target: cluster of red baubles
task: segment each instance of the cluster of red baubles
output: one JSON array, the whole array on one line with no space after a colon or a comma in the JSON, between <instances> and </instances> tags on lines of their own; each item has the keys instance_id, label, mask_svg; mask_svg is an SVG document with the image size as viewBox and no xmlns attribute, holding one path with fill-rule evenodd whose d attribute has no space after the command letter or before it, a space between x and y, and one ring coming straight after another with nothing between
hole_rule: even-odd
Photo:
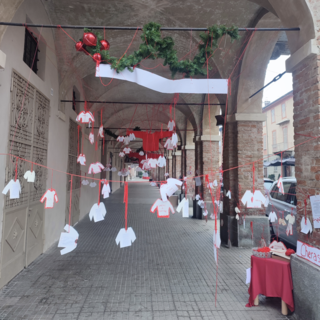
<instances>
[{"instance_id":1,"label":"cluster of red baubles","mask_svg":"<svg viewBox=\"0 0 320 320\"><path fill-rule=\"evenodd\" d=\"M87 32L83 34L83 41L78 41L75 46L77 51L81 51L85 53L87 56L90 53L86 50L86 46L96 46L97 44L97 39L96 35L91 32ZM100 46L100 51L105 50L109 50L110 46L109 42L106 40L101 40L100 42L101 48ZM94 53L92 57L94 61L98 64L100 64L101 60L101 54L99 53Z\"/></svg>"}]
</instances>

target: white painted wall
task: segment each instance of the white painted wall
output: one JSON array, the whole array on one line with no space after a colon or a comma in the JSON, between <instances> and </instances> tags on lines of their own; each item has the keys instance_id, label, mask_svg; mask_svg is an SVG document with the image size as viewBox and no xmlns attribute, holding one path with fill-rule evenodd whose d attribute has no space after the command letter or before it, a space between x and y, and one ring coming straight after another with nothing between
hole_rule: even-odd
<instances>
[{"instance_id":1,"label":"white painted wall","mask_svg":"<svg viewBox=\"0 0 320 320\"><path fill-rule=\"evenodd\" d=\"M0 49L7 55L6 65L5 70L0 71L0 82L1 112L0 123L1 130L0 149L1 153L8 153L8 141L10 110L10 94L11 76L13 68L23 76L28 79L30 74L30 82L50 100L50 113L49 128L48 157L47 166L65 172L67 171L68 151L69 118L76 119L76 114L72 109L71 104L66 106L66 121L62 121L58 116L59 92L59 82L53 32L51 29L38 29L47 44L46 49L45 70L43 74L41 72L41 78L30 70L28 66L23 62L23 56L25 29L20 27L8 27L6 32L0 45ZM54 172L54 176L52 185L56 190L60 201L53 208L45 210L44 229L44 251L48 249L59 237L65 223L65 217L66 199L67 174ZM31 22L39 24L50 24L43 6L40 0L25 0L14 16L12 22ZM98 188L85 187L81 189L80 209L80 219L84 217L89 211L91 207L98 200ZM94 160L94 147L85 139L84 149L87 159L87 165L85 169L87 172L89 164ZM5 176L6 156L0 156L0 187L4 186ZM3 210L0 210L0 232L2 232ZM4 196L0 196L0 208L4 209ZM47 187L49 188L51 184L51 171L48 175ZM72 92L70 91L67 98L72 99ZM97 150L99 161L100 159L101 150ZM53 88L53 96L49 93Z\"/></svg>"}]
</instances>

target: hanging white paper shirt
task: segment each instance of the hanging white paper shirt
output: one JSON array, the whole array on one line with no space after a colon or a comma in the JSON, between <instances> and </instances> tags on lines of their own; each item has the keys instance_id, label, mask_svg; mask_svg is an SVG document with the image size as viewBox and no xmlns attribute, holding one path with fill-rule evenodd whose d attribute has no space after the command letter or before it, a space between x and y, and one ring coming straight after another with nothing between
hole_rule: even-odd
<instances>
[{"instance_id":1,"label":"hanging white paper shirt","mask_svg":"<svg viewBox=\"0 0 320 320\"><path fill-rule=\"evenodd\" d=\"M40 200L41 203L43 203L45 199L46 200L45 207L45 209L50 209L54 207L54 202L58 203L58 199L56 191L53 189L48 189L45 193Z\"/></svg>"},{"instance_id":2,"label":"hanging white paper shirt","mask_svg":"<svg viewBox=\"0 0 320 320\"><path fill-rule=\"evenodd\" d=\"M198 193L195 197L195 198L197 201L200 200L200 195Z\"/></svg>"},{"instance_id":3,"label":"hanging white paper shirt","mask_svg":"<svg viewBox=\"0 0 320 320\"><path fill-rule=\"evenodd\" d=\"M105 77L123 80L133 82L158 92L174 94L175 93L200 94L227 94L228 90L228 79L190 79L170 80L139 68L135 68L133 73L126 69L119 73L112 69L110 65L106 64L101 64L96 67L96 77Z\"/></svg>"},{"instance_id":4,"label":"hanging white paper shirt","mask_svg":"<svg viewBox=\"0 0 320 320\"><path fill-rule=\"evenodd\" d=\"M117 141L122 142L124 141L124 137L122 136L118 136Z\"/></svg>"},{"instance_id":5,"label":"hanging white paper shirt","mask_svg":"<svg viewBox=\"0 0 320 320\"><path fill-rule=\"evenodd\" d=\"M103 186L102 190L101 194L102 193L104 199L108 198L111 191L109 184L110 183L105 183Z\"/></svg>"},{"instance_id":6,"label":"hanging white paper shirt","mask_svg":"<svg viewBox=\"0 0 320 320\"><path fill-rule=\"evenodd\" d=\"M307 234L310 232L311 234L313 230L312 227L311 223L308 217L306 220L305 217L302 217L301 224L301 232Z\"/></svg>"},{"instance_id":7,"label":"hanging white paper shirt","mask_svg":"<svg viewBox=\"0 0 320 320\"><path fill-rule=\"evenodd\" d=\"M18 199L20 196L21 190L21 186L19 180L14 181L14 179L12 179L6 186L3 190L2 192L5 196L9 190L10 192L10 199Z\"/></svg>"},{"instance_id":8,"label":"hanging white paper shirt","mask_svg":"<svg viewBox=\"0 0 320 320\"><path fill-rule=\"evenodd\" d=\"M310 196L310 201L312 210L313 220L314 228L320 228L320 195L316 195L314 196Z\"/></svg>"},{"instance_id":9,"label":"hanging white paper shirt","mask_svg":"<svg viewBox=\"0 0 320 320\"><path fill-rule=\"evenodd\" d=\"M261 208L261 204L265 205L265 198L261 192L262 191L256 190L255 190L254 194L249 190L247 190L241 200L244 206L245 205L247 204L247 208Z\"/></svg>"},{"instance_id":10,"label":"hanging white paper shirt","mask_svg":"<svg viewBox=\"0 0 320 320\"><path fill-rule=\"evenodd\" d=\"M126 148L123 149L124 153L127 154L128 154L132 151L131 148L126 147Z\"/></svg>"},{"instance_id":11,"label":"hanging white paper shirt","mask_svg":"<svg viewBox=\"0 0 320 320\"><path fill-rule=\"evenodd\" d=\"M136 240L136 236L132 228L130 227L125 230L125 228L120 229L120 230L115 240L117 245L120 243L120 248L131 246L134 241Z\"/></svg>"},{"instance_id":12,"label":"hanging white paper shirt","mask_svg":"<svg viewBox=\"0 0 320 320\"><path fill-rule=\"evenodd\" d=\"M58 245L59 248L66 248L60 251L61 255L67 254L68 253L72 251L77 247L77 243L79 238L79 234L78 233L73 227L66 224L64 228L64 230L67 232L63 232L61 233Z\"/></svg>"},{"instance_id":13,"label":"hanging white paper shirt","mask_svg":"<svg viewBox=\"0 0 320 320\"><path fill-rule=\"evenodd\" d=\"M169 173L165 173L165 177L168 177L169 175Z\"/></svg>"},{"instance_id":14,"label":"hanging white paper shirt","mask_svg":"<svg viewBox=\"0 0 320 320\"><path fill-rule=\"evenodd\" d=\"M167 178L167 183L160 186L160 193L163 201L167 201L167 196L170 197L178 190L178 187L176 185L180 186L182 185L182 181L173 178L169 178L168 180Z\"/></svg>"},{"instance_id":15,"label":"hanging white paper shirt","mask_svg":"<svg viewBox=\"0 0 320 320\"><path fill-rule=\"evenodd\" d=\"M125 137L124 138L124 144L128 145L130 142L130 138L131 137L127 136Z\"/></svg>"},{"instance_id":16,"label":"hanging white paper shirt","mask_svg":"<svg viewBox=\"0 0 320 320\"><path fill-rule=\"evenodd\" d=\"M240 211L238 207L235 207L235 211L238 215L240 212Z\"/></svg>"},{"instance_id":17,"label":"hanging white paper shirt","mask_svg":"<svg viewBox=\"0 0 320 320\"><path fill-rule=\"evenodd\" d=\"M178 141L178 137L176 133L175 132L172 136L172 144L175 149L177 146Z\"/></svg>"},{"instance_id":18,"label":"hanging white paper shirt","mask_svg":"<svg viewBox=\"0 0 320 320\"><path fill-rule=\"evenodd\" d=\"M130 139L130 141L132 141L136 139L134 133L130 133L129 137Z\"/></svg>"},{"instance_id":19,"label":"hanging white paper shirt","mask_svg":"<svg viewBox=\"0 0 320 320\"><path fill-rule=\"evenodd\" d=\"M282 193L284 195L283 181L281 176L278 180L277 185L278 188L280 193Z\"/></svg>"},{"instance_id":20,"label":"hanging white paper shirt","mask_svg":"<svg viewBox=\"0 0 320 320\"><path fill-rule=\"evenodd\" d=\"M268 220L269 218L269 221L273 223L274 222L277 220L277 215L273 210L269 215Z\"/></svg>"},{"instance_id":21,"label":"hanging white paper shirt","mask_svg":"<svg viewBox=\"0 0 320 320\"><path fill-rule=\"evenodd\" d=\"M89 181L85 179L85 180L82 181L82 185L88 185L89 183Z\"/></svg>"},{"instance_id":22,"label":"hanging white paper shirt","mask_svg":"<svg viewBox=\"0 0 320 320\"><path fill-rule=\"evenodd\" d=\"M157 199L151 208L150 212L154 213L157 208L157 217L160 218L169 218L170 214L170 210L172 214L175 212L173 207L170 201L162 201L161 199Z\"/></svg>"},{"instance_id":23,"label":"hanging white paper shirt","mask_svg":"<svg viewBox=\"0 0 320 320\"><path fill-rule=\"evenodd\" d=\"M102 124L99 128L98 135L102 138L104 138L104 130Z\"/></svg>"},{"instance_id":24,"label":"hanging white paper shirt","mask_svg":"<svg viewBox=\"0 0 320 320\"><path fill-rule=\"evenodd\" d=\"M80 163L82 165L86 165L86 158L84 154L80 154L77 159L77 163Z\"/></svg>"},{"instance_id":25,"label":"hanging white paper shirt","mask_svg":"<svg viewBox=\"0 0 320 320\"><path fill-rule=\"evenodd\" d=\"M91 131L89 135L89 140L91 144L94 144L94 135Z\"/></svg>"},{"instance_id":26,"label":"hanging white paper shirt","mask_svg":"<svg viewBox=\"0 0 320 320\"><path fill-rule=\"evenodd\" d=\"M173 146L172 139L170 138L168 138L165 143L164 147L168 150L173 150Z\"/></svg>"},{"instance_id":27,"label":"hanging white paper shirt","mask_svg":"<svg viewBox=\"0 0 320 320\"><path fill-rule=\"evenodd\" d=\"M124 152L120 152L119 155L120 157L124 157L125 155L125 153Z\"/></svg>"},{"instance_id":28,"label":"hanging white paper shirt","mask_svg":"<svg viewBox=\"0 0 320 320\"><path fill-rule=\"evenodd\" d=\"M91 187L93 188L97 186L96 182L91 182L90 184L90 188Z\"/></svg>"},{"instance_id":29,"label":"hanging white paper shirt","mask_svg":"<svg viewBox=\"0 0 320 320\"><path fill-rule=\"evenodd\" d=\"M189 215L189 202L188 198L183 198L181 202L179 204L177 208L177 212L180 212L182 208L183 209L182 213L182 217L187 217L188 219Z\"/></svg>"},{"instance_id":30,"label":"hanging white paper shirt","mask_svg":"<svg viewBox=\"0 0 320 320\"><path fill-rule=\"evenodd\" d=\"M104 166L99 162L95 162L97 163L93 163L89 166L89 170L88 173L91 174L93 173L94 174L100 173L103 168L104 170Z\"/></svg>"},{"instance_id":31,"label":"hanging white paper shirt","mask_svg":"<svg viewBox=\"0 0 320 320\"><path fill-rule=\"evenodd\" d=\"M116 172L117 170L117 168L116 167L112 167L111 170L112 172Z\"/></svg>"},{"instance_id":32,"label":"hanging white paper shirt","mask_svg":"<svg viewBox=\"0 0 320 320\"><path fill-rule=\"evenodd\" d=\"M291 214L288 214L285 218L286 221L287 219L288 223L289 223L293 225L295 222L295 216Z\"/></svg>"},{"instance_id":33,"label":"hanging white paper shirt","mask_svg":"<svg viewBox=\"0 0 320 320\"><path fill-rule=\"evenodd\" d=\"M221 241L221 240L219 232L217 231L218 232L214 232L213 237L213 242L214 256L216 263L218 263L217 250L219 247L220 249Z\"/></svg>"},{"instance_id":34,"label":"hanging white paper shirt","mask_svg":"<svg viewBox=\"0 0 320 320\"><path fill-rule=\"evenodd\" d=\"M200 200L196 203L203 209L204 207L204 201L202 200Z\"/></svg>"},{"instance_id":35,"label":"hanging white paper shirt","mask_svg":"<svg viewBox=\"0 0 320 320\"><path fill-rule=\"evenodd\" d=\"M89 215L90 221L94 220L94 222L98 222L104 220L104 218L107 212L105 206L103 202L100 202L99 206L97 203L93 205L90 211Z\"/></svg>"},{"instance_id":36,"label":"hanging white paper shirt","mask_svg":"<svg viewBox=\"0 0 320 320\"><path fill-rule=\"evenodd\" d=\"M231 191L230 190L226 193L226 197L230 197L228 198L231 199Z\"/></svg>"},{"instance_id":37,"label":"hanging white paper shirt","mask_svg":"<svg viewBox=\"0 0 320 320\"><path fill-rule=\"evenodd\" d=\"M139 153L140 156L143 156L144 154L143 150L142 152L141 150Z\"/></svg>"},{"instance_id":38,"label":"hanging white paper shirt","mask_svg":"<svg viewBox=\"0 0 320 320\"><path fill-rule=\"evenodd\" d=\"M148 161L148 165L152 168L156 168L158 163L158 160L156 159L149 159Z\"/></svg>"},{"instance_id":39,"label":"hanging white paper shirt","mask_svg":"<svg viewBox=\"0 0 320 320\"><path fill-rule=\"evenodd\" d=\"M81 112L80 112L76 118L76 121L82 123L87 123L94 122L94 118L92 113L89 111L87 112L83 111Z\"/></svg>"},{"instance_id":40,"label":"hanging white paper shirt","mask_svg":"<svg viewBox=\"0 0 320 320\"><path fill-rule=\"evenodd\" d=\"M29 182L34 182L35 180L35 171L32 171L32 173L29 169L28 171L26 171L24 175L24 179L28 180L26 181Z\"/></svg>"},{"instance_id":41,"label":"hanging white paper shirt","mask_svg":"<svg viewBox=\"0 0 320 320\"><path fill-rule=\"evenodd\" d=\"M143 161L143 165L142 169L145 170L149 170L150 168L149 163L148 165L148 161Z\"/></svg>"},{"instance_id":42,"label":"hanging white paper shirt","mask_svg":"<svg viewBox=\"0 0 320 320\"><path fill-rule=\"evenodd\" d=\"M173 131L175 127L175 122L176 121L173 120L169 121L167 127L169 131Z\"/></svg>"},{"instance_id":43,"label":"hanging white paper shirt","mask_svg":"<svg viewBox=\"0 0 320 320\"><path fill-rule=\"evenodd\" d=\"M166 166L166 158L161 156L158 158L158 164L157 162L158 167L162 167L161 168Z\"/></svg>"},{"instance_id":44,"label":"hanging white paper shirt","mask_svg":"<svg viewBox=\"0 0 320 320\"><path fill-rule=\"evenodd\" d=\"M151 181L150 186L154 187L158 185L154 182L152 182Z\"/></svg>"}]
</instances>

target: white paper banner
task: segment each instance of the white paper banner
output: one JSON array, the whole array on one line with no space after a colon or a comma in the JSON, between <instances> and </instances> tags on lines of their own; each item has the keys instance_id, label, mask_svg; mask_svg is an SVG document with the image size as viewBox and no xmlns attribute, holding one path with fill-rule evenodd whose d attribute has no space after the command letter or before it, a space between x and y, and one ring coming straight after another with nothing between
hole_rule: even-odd
<instances>
[{"instance_id":1,"label":"white paper banner","mask_svg":"<svg viewBox=\"0 0 320 320\"><path fill-rule=\"evenodd\" d=\"M171 94L174 93L184 93L203 94L207 93L214 94L227 94L228 90L228 79L187 79L173 80L167 79L150 72L137 68L132 72L126 69L122 72L118 73L107 64L101 64L96 69L96 77L102 77L111 78L133 82L158 92Z\"/></svg>"},{"instance_id":2,"label":"white paper banner","mask_svg":"<svg viewBox=\"0 0 320 320\"><path fill-rule=\"evenodd\" d=\"M296 250L297 255L317 265L318 266L320 266L320 251L319 249L308 245L300 241L297 241L297 252Z\"/></svg>"}]
</instances>

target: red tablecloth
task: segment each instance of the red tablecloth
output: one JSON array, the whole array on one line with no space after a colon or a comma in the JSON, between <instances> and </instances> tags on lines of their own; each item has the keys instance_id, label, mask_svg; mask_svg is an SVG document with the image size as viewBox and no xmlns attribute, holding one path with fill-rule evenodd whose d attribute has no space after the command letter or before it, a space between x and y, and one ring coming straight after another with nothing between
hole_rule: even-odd
<instances>
[{"instance_id":1,"label":"red tablecloth","mask_svg":"<svg viewBox=\"0 0 320 320\"><path fill-rule=\"evenodd\" d=\"M280 297L287 305L290 311L294 312L294 305L293 296L292 292L293 288L290 264L290 262L286 262L270 258L268 259L260 258L251 256L251 281L248 292L250 296L248 304L245 306L250 307L254 305L254 299L260 294L270 297Z\"/></svg>"},{"instance_id":2,"label":"red tablecloth","mask_svg":"<svg viewBox=\"0 0 320 320\"><path fill-rule=\"evenodd\" d=\"M151 178L149 177L143 177L143 179L149 180Z\"/></svg>"}]
</instances>

